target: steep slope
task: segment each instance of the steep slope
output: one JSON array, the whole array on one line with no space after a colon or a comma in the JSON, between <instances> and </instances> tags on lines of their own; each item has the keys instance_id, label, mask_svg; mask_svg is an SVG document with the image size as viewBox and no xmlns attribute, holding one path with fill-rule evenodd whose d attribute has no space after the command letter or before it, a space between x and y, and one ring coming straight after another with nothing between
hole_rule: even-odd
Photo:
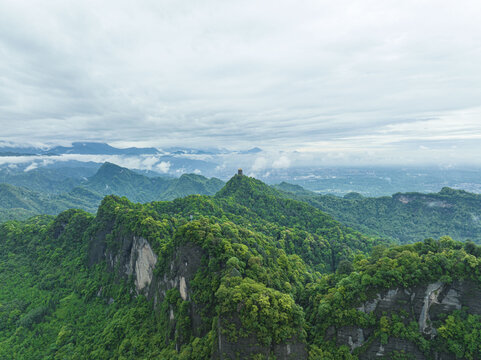
<instances>
[{"instance_id":1,"label":"steep slope","mask_svg":"<svg viewBox=\"0 0 481 360\"><path fill-rule=\"evenodd\" d=\"M299 226L307 230L321 229L326 225L330 225L339 226L340 224L333 220L329 215L317 210L311 206L301 202L283 198L277 191L258 180L253 178L241 175L235 175L232 179L227 182L224 188L217 193L215 197L218 199L228 199L232 203L239 204L247 207L266 220L277 221L280 225L293 227L294 225Z\"/></svg>"},{"instance_id":2,"label":"steep slope","mask_svg":"<svg viewBox=\"0 0 481 360\"><path fill-rule=\"evenodd\" d=\"M107 197L103 202L95 219L80 211L71 210L61 214L51 223L33 219L27 224L8 223L0 227L0 255L3 262L8 253L9 259L0 277L8 286L0 288L0 317L7 320L0 331L0 357L41 358L47 356L109 359L122 357L195 359L247 357L254 355L275 355L282 359L307 357L302 309L288 293L295 294L312 276L297 257L288 257L282 249L277 248L273 239L237 226L232 222L211 217L190 221L182 217L158 213L149 205L132 204L125 199ZM20 273L33 273L27 282L22 283ZM251 303L240 311L244 299ZM16 303L17 298L23 299L23 303Z\"/></svg>"},{"instance_id":3,"label":"steep slope","mask_svg":"<svg viewBox=\"0 0 481 360\"><path fill-rule=\"evenodd\" d=\"M370 198L365 198L356 193L348 194L343 198L327 195L319 195L289 184L283 183L275 187L286 196L304 201L330 214L338 220L351 227L368 234L394 239L402 243L409 243L425 238L448 235L457 240L463 241L469 239L481 243L481 195L448 188L444 188L438 193L429 194L413 193L397 193L390 197Z\"/></svg>"},{"instance_id":4,"label":"steep slope","mask_svg":"<svg viewBox=\"0 0 481 360\"><path fill-rule=\"evenodd\" d=\"M340 359L437 359L441 360L468 359L479 359L481 355L481 307L478 300L481 295L481 248L471 243L462 244L445 237L437 241L431 239L414 244L376 250L370 258L358 258L352 265L349 275L327 276L310 289L310 303L305 312L311 315L308 322L314 335L310 341L322 344L311 348L315 358Z\"/></svg>"}]
</instances>

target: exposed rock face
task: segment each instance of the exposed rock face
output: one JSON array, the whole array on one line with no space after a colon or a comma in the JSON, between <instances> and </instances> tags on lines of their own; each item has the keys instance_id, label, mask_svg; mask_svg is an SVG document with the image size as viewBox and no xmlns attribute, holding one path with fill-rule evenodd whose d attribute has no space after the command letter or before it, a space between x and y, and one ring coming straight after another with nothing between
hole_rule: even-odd
<instances>
[{"instance_id":1,"label":"exposed rock face","mask_svg":"<svg viewBox=\"0 0 481 360\"><path fill-rule=\"evenodd\" d=\"M186 244L178 247L172 255L168 268L163 271L161 275L155 275L154 271L157 264L157 256L148 241L141 237L133 236L125 236L114 241L115 246L108 246L106 239L112 229L103 229L93 236L90 244L89 255L89 261L91 265L105 260L109 268L120 276L127 278L132 276L134 280L135 292L145 294L149 299L153 299L155 306L163 301L168 291L174 288L178 289L182 300L191 301L190 283L201 266L201 260L204 255L203 251L199 246L192 244ZM198 329L201 321L199 304L191 303L191 317L194 330ZM174 312L170 309L169 317L172 322L171 326L175 329L175 320ZM194 331L196 336L203 336L201 332Z\"/></svg>"},{"instance_id":2,"label":"exposed rock face","mask_svg":"<svg viewBox=\"0 0 481 360\"><path fill-rule=\"evenodd\" d=\"M150 285L153 277L153 271L157 262L157 258L149 244L144 238L134 237L132 248L130 254L130 260L126 271L126 275L130 275L135 274L135 282L136 290L139 292Z\"/></svg>"},{"instance_id":3,"label":"exposed rock face","mask_svg":"<svg viewBox=\"0 0 481 360\"><path fill-rule=\"evenodd\" d=\"M157 262L157 256L146 239L135 236L127 236L117 240L115 248L108 248L105 238L108 231L101 231L91 241L89 257L91 265L105 259L111 270L125 277L133 276L136 292L145 294L148 298L153 299L156 305L163 300L167 292L173 288L177 288L183 300L190 301L190 283L201 266L201 259L205 255L199 246L192 244L186 244L178 247L172 256L168 269L160 276L155 276L154 272ZM194 310L192 315L194 323L200 322L200 315ZM175 317L172 312L171 318Z\"/></svg>"},{"instance_id":4,"label":"exposed rock face","mask_svg":"<svg viewBox=\"0 0 481 360\"><path fill-rule=\"evenodd\" d=\"M416 345L405 341L404 339L394 338L389 338L387 344L383 345L381 344L379 339L375 339L368 347L363 354L358 357L361 359L391 359L393 351L399 351L409 355L409 359L416 360L422 360L426 359L425 355L418 349Z\"/></svg>"},{"instance_id":5,"label":"exposed rock face","mask_svg":"<svg viewBox=\"0 0 481 360\"><path fill-rule=\"evenodd\" d=\"M342 327L342 331L338 331L337 336L337 341L339 345L346 344L350 347L351 351L363 345L366 337L370 336L371 332L370 330L367 330L351 326L349 327Z\"/></svg>"},{"instance_id":6,"label":"exposed rock face","mask_svg":"<svg viewBox=\"0 0 481 360\"><path fill-rule=\"evenodd\" d=\"M258 340L255 336L239 337L235 341L231 341L222 331L218 331L218 345L213 355L213 359L225 360L244 359L252 359L256 355L263 355L265 359L288 360L292 360L296 359L303 360L308 358L308 356L305 345L296 339L291 339L283 344L276 344L266 345L260 344ZM241 326L239 319L221 319L217 322L220 330L226 325L234 323L237 327Z\"/></svg>"},{"instance_id":7,"label":"exposed rock face","mask_svg":"<svg viewBox=\"0 0 481 360\"><path fill-rule=\"evenodd\" d=\"M436 330L433 324L440 319L440 315L449 313L462 307L467 307L470 313L481 315L481 288L470 280L458 280L451 283L438 282L414 287L409 289L403 288L392 289L383 293L376 294L375 298L360 305L357 310L367 313L374 313L378 318L384 314L391 314L403 311L413 317L409 320L415 320L419 325L419 330L427 339L436 337ZM347 345L353 351L370 341L360 352L359 359L370 359L391 358L393 352L398 351L408 354L413 359L419 360L430 359L416 345L404 339L394 338L389 338L387 344L382 345L379 338L371 339L374 329L366 328L359 328L352 326L346 326L336 330L331 328L328 332L327 337L336 336L338 345ZM450 355L434 353L430 357L440 360L455 359Z\"/></svg>"},{"instance_id":8,"label":"exposed rock face","mask_svg":"<svg viewBox=\"0 0 481 360\"><path fill-rule=\"evenodd\" d=\"M89 252L89 263L92 265L105 260L109 268L123 278L133 277L136 294L142 294L153 300L155 306L161 303L166 296L168 291L174 288L178 289L181 298L189 304L192 335L202 337L210 330L211 322L208 329L204 326L201 316L202 304L196 303L192 298L191 282L199 270L202 264L202 260L206 255L201 247L192 243L180 245L173 252L165 268L156 272L157 256L148 241L141 237L133 236L124 236L111 242L110 247L107 240L111 229L104 229L95 234L91 240ZM247 359L256 354L262 354L269 358L273 356L278 360L307 359L307 352L304 344L294 339L283 344L261 345L254 336L242 338L230 342L223 333L222 328L235 320L219 319L218 346L213 354L213 359ZM183 337L176 335L176 324L177 320L173 308L168 309L168 328L169 338L165 341L177 341L176 345L178 349L182 345Z\"/></svg>"},{"instance_id":9,"label":"exposed rock face","mask_svg":"<svg viewBox=\"0 0 481 360\"><path fill-rule=\"evenodd\" d=\"M158 276L153 283L149 292L149 297L154 299L155 304L162 301L165 296L167 291L173 288L177 288L179 290L181 298L185 301L190 301L191 299L190 282L195 276L201 265L201 261L204 254L203 250L197 245L189 243L178 247L172 256L168 267L159 278Z\"/></svg>"},{"instance_id":10,"label":"exposed rock face","mask_svg":"<svg viewBox=\"0 0 481 360\"><path fill-rule=\"evenodd\" d=\"M435 335L435 329L432 329L431 325L431 321L428 322L429 316L429 309L433 303L438 303L438 297L440 292L443 288L444 284L440 282L437 282L432 284L428 284L426 289L422 307L418 322L419 322L419 328L422 333L429 335Z\"/></svg>"},{"instance_id":11,"label":"exposed rock face","mask_svg":"<svg viewBox=\"0 0 481 360\"><path fill-rule=\"evenodd\" d=\"M180 277L179 286L180 295L185 302L188 298L187 286L186 284L185 277Z\"/></svg>"},{"instance_id":12,"label":"exposed rock face","mask_svg":"<svg viewBox=\"0 0 481 360\"><path fill-rule=\"evenodd\" d=\"M95 264L105 259L111 269L117 271L119 275L134 276L134 282L137 293L147 290L153 279L153 271L157 262L157 257L151 247L147 240L141 237L131 236L122 238L120 242L120 248L111 249L107 246L106 241L101 237L106 235L106 232L102 232L91 240L89 255L90 264Z\"/></svg>"}]
</instances>

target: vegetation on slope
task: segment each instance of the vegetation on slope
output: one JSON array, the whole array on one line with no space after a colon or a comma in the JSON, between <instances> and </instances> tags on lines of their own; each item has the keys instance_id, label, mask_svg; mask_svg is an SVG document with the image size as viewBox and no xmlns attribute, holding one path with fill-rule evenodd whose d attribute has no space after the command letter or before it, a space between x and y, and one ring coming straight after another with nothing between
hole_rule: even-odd
<instances>
[{"instance_id":1,"label":"vegetation on slope","mask_svg":"<svg viewBox=\"0 0 481 360\"><path fill-rule=\"evenodd\" d=\"M24 220L31 216L39 214L49 214L54 215L71 208L79 208L94 214L103 196L113 194L127 197L136 202L146 202L160 200L168 200L193 194L199 194L214 195L224 184L221 180L214 178L208 179L202 176L193 174L185 174L178 178L148 177L110 163L104 163L96 174L86 181L75 181L70 178L51 179L57 172L37 172L27 175L15 175L14 182L23 184L27 183L33 184L33 188L50 186L45 185L49 181L51 186L55 187L63 179L69 183L60 187L62 189L73 181L76 187L72 187L68 192L34 191L25 187L19 187L4 183L0 183L0 223L9 220Z\"/></svg>"},{"instance_id":2,"label":"vegetation on slope","mask_svg":"<svg viewBox=\"0 0 481 360\"><path fill-rule=\"evenodd\" d=\"M224 184L221 180L214 178L209 179L203 176L194 174L183 174L178 178L156 177L148 177L137 173L131 170L107 162L102 165L98 171L83 187L93 190L103 195L108 195L112 194L126 197L135 202L146 202L164 200L170 200L192 194L209 195L213 195L222 188Z\"/></svg>"},{"instance_id":3,"label":"vegetation on slope","mask_svg":"<svg viewBox=\"0 0 481 360\"><path fill-rule=\"evenodd\" d=\"M444 188L438 193L429 194L413 193L398 193L388 197L372 198L366 198L356 193L350 193L342 198L330 195L321 195L305 190L301 187L285 183L281 183L275 187L286 196L306 202L315 207L332 215L335 219L364 233L376 236L393 239L401 243L410 243L431 237L436 238L447 235L457 240L464 241L468 239L481 244L481 195L469 193L465 191Z\"/></svg>"},{"instance_id":4,"label":"vegetation on slope","mask_svg":"<svg viewBox=\"0 0 481 360\"><path fill-rule=\"evenodd\" d=\"M0 184L0 223L9 220L21 220L39 214L45 214L54 215L71 208L80 208L90 212L95 212L97 205L101 200L103 196L84 188L76 188L69 193L61 194L45 194L39 193L23 188L7 184Z\"/></svg>"},{"instance_id":5,"label":"vegetation on slope","mask_svg":"<svg viewBox=\"0 0 481 360\"><path fill-rule=\"evenodd\" d=\"M233 343L242 338L252 338L267 349L293 339L307 345L311 359L356 359L364 348L352 352L325 336L329 328L351 325L372 327L375 337L385 342L391 337L407 338L416 343L426 354L439 345L445 351L469 359L479 355L479 317L467 311L454 312L437 326L439 336L433 340L425 339L403 314L391 314L379 318L357 310L359 304L385 289L414 286L429 281L463 279L481 283L481 249L472 243L463 244L446 238L408 245L387 247L342 225L320 211L304 203L279 197L275 191L255 179L235 176L216 197L194 195L172 201L134 204L124 198L109 196L104 199L95 217L80 210L69 210L56 217L35 217L26 222L8 222L0 226L0 333L0 358L33 359L43 358L62 359L127 359L132 358L167 359L209 359L216 352L219 331ZM137 296L131 277L119 276L124 273L108 260L96 264L89 261L92 241L105 241L108 250L121 255L123 239L133 236L146 238L158 257L155 274L160 280L167 276L180 248L190 244L200 249L201 263L190 284L190 299L184 300L176 287L172 288L154 304L153 297ZM200 313L200 322L193 327L193 308Z\"/></svg>"},{"instance_id":6,"label":"vegetation on slope","mask_svg":"<svg viewBox=\"0 0 481 360\"><path fill-rule=\"evenodd\" d=\"M481 319L480 315L469 315L470 309L464 309L464 313L459 311L447 317L444 323L433 324L441 335L433 339L425 338L419 330L417 319L413 320L410 314L402 312L384 313L381 317L361 311L358 307L362 302L373 298L382 291L397 288L406 289L421 284L439 281L449 283L455 280L470 280L481 286L481 248L470 242L464 244L443 236L439 241L429 239L414 244L390 247L377 247L370 257L358 256L350 266L347 274L339 273L326 275L315 284L309 287L309 305L305 311L309 314L308 322L311 327L311 342L320 346L312 346L313 353L322 354L326 359L357 358L350 355L347 346L339 348L335 341L326 341L326 333L330 327L339 328L345 326L371 327L384 345L390 336L414 342L430 358L433 350L458 353L460 358L473 359L481 354L478 340L481 336L480 327L472 323L474 319ZM353 353L358 354L366 349L361 347ZM461 323L453 324L455 318Z\"/></svg>"},{"instance_id":7,"label":"vegetation on slope","mask_svg":"<svg viewBox=\"0 0 481 360\"><path fill-rule=\"evenodd\" d=\"M35 192L39 192L43 194L58 194L67 193L84 182L86 178L92 176L98 168L91 165L86 167L84 164L75 167L39 168L28 171L16 171L9 168L0 169L0 182L28 189Z\"/></svg>"}]
</instances>

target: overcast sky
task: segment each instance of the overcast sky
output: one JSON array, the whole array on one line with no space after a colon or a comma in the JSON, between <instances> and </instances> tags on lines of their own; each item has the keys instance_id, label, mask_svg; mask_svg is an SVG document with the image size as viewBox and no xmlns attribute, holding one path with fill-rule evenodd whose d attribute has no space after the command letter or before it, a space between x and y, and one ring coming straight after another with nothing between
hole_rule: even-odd
<instances>
[{"instance_id":1,"label":"overcast sky","mask_svg":"<svg viewBox=\"0 0 481 360\"><path fill-rule=\"evenodd\" d=\"M78 140L104 141L116 146L171 146L247 148L257 146L275 152L304 154L314 162L330 159L331 163L481 163L481 1L404 0L294 1L271 0L167 1L44 1L0 0L0 140L21 143L65 143Z\"/></svg>"}]
</instances>

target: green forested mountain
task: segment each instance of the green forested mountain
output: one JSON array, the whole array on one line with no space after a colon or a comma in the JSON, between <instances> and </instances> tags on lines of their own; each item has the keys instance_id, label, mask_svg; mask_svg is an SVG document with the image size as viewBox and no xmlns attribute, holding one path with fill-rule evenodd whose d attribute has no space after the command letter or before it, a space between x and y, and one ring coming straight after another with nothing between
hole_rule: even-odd
<instances>
[{"instance_id":1,"label":"green forested mountain","mask_svg":"<svg viewBox=\"0 0 481 360\"><path fill-rule=\"evenodd\" d=\"M20 188L7 184L0 184L0 223L4 222L8 220L26 219L36 214L42 213L42 209L39 208L40 198L39 194L26 189Z\"/></svg>"},{"instance_id":2,"label":"green forested mountain","mask_svg":"<svg viewBox=\"0 0 481 360\"><path fill-rule=\"evenodd\" d=\"M44 194L60 194L69 192L74 188L85 182L87 178L95 174L97 167L92 166L85 166L79 165L74 167L39 168L28 171L13 171L9 168L0 170L0 183L4 183L20 187L26 188L30 190Z\"/></svg>"},{"instance_id":3,"label":"green forested mountain","mask_svg":"<svg viewBox=\"0 0 481 360\"><path fill-rule=\"evenodd\" d=\"M328 213L341 222L364 233L393 239L402 243L411 243L428 237L437 238L441 236L448 235L457 240L464 241L469 239L481 244L481 195L469 193L465 191L444 188L438 193L427 194L417 193L398 193L388 197L366 198L356 193L347 194L343 198L330 195L320 195L306 190L299 186L282 183L274 187L286 196L304 201L319 209Z\"/></svg>"},{"instance_id":4,"label":"green forested mountain","mask_svg":"<svg viewBox=\"0 0 481 360\"><path fill-rule=\"evenodd\" d=\"M7 209L24 208L28 210L35 210L40 211L41 209L40 205L41 199L39 194L24 188L17 187L7 184L0 184L0 192L1 204L3 208Z\"/></svg>"},{"instance_id":5,"label":"green forested mountain","mask_svg":"<svg viewBox=\"0 0 481 360\"><path fill-rule=\"evenodd\" d=\"M224 186L224 182L218 179L214 178L209 179L203 176L194 174L183 174L178 178L156 177L148 177L111 163L105 163L100 168L97 173L84 184L83 187L93 190L103 195L108 195L113 194L128 197L131 201L140 202L145 202L163 200L168 200L193 194L208 195L213 195Z\"/></svg>"},{"instance_id":6,"label":"green forested mountain","mask_svg":"<svg viewBox=\"0 0 481 360\"><path fill-rule=\"evenodd\" d=\"M224 184L221 180L214 178L209 179L199 175L191 174L185 174L178 178L148 177L110 163L104 163L93 176L82 182L77 182L77 186L67 192L34 191L25 187L19 187L4 183L0 183L0 221L26 219L31 216L39 214L49 214L54 215L71 208L78 208L90 212L95 212L103 196L111 194L126 196L134 202L146 202L158 200L168 200L192 194L202 194L211 195L216 193ZM42 187L47 187L45 173L41 172L38 176L34 174L22 179L21 185L29 178L33 188ZM57 183L61 183L61 179L51 180L54 188Z\"/></svg>"},{"instance_id":7,"label":"green forested mountain","mask_svg":"<svg viewBox=\"0 0 481 360\"><path fill-rule=\"evenodd\" d=\"M447 237L401 246L389 246L350 229L310 205L283 197L275 190L252 178L235 175L215 197L194 195L172 201L135 204L124 198L109 195L103 200L95 216L80 210L67 210L56 217L38 216L24 222L9 221L0 227L0 358L11 359L369 359L476 359L480 357L481 321L481 249L471 242L456 242Z\"/></svg>"},{"instance_id":8,"label":"green forested mountain","mask_svg":"<svg viewBox=\"0 0 481 360\"><path fill-rule=\"evenodd\" d=\"M171 179L161 177L151 178L137 173L131 170L116 165L111 163L104 163L99 169L95 175L90 178L87 183L83 184L84 187L89 188L103 195L114 194L122 196L126 196L133 201L138 202L146 202L154 200L153 197L162 193L166 190Z\"/></svg>"},{"instance_id":9,"label":"green forested mountain","mask_svg":"<svg viewBox=\"0 0 481 360\"><path fill-rule=\"evenodd\" d=\"M65 210L72 208L80 208L90 212L95 212L98 205L102 199L102 196L85 188L74 188L71 192L62 194L46 194L37 192L7 184L0 184L0 223L9 220L21 220L39 214L57 214Z\"/></svg>"}]
</instances>

